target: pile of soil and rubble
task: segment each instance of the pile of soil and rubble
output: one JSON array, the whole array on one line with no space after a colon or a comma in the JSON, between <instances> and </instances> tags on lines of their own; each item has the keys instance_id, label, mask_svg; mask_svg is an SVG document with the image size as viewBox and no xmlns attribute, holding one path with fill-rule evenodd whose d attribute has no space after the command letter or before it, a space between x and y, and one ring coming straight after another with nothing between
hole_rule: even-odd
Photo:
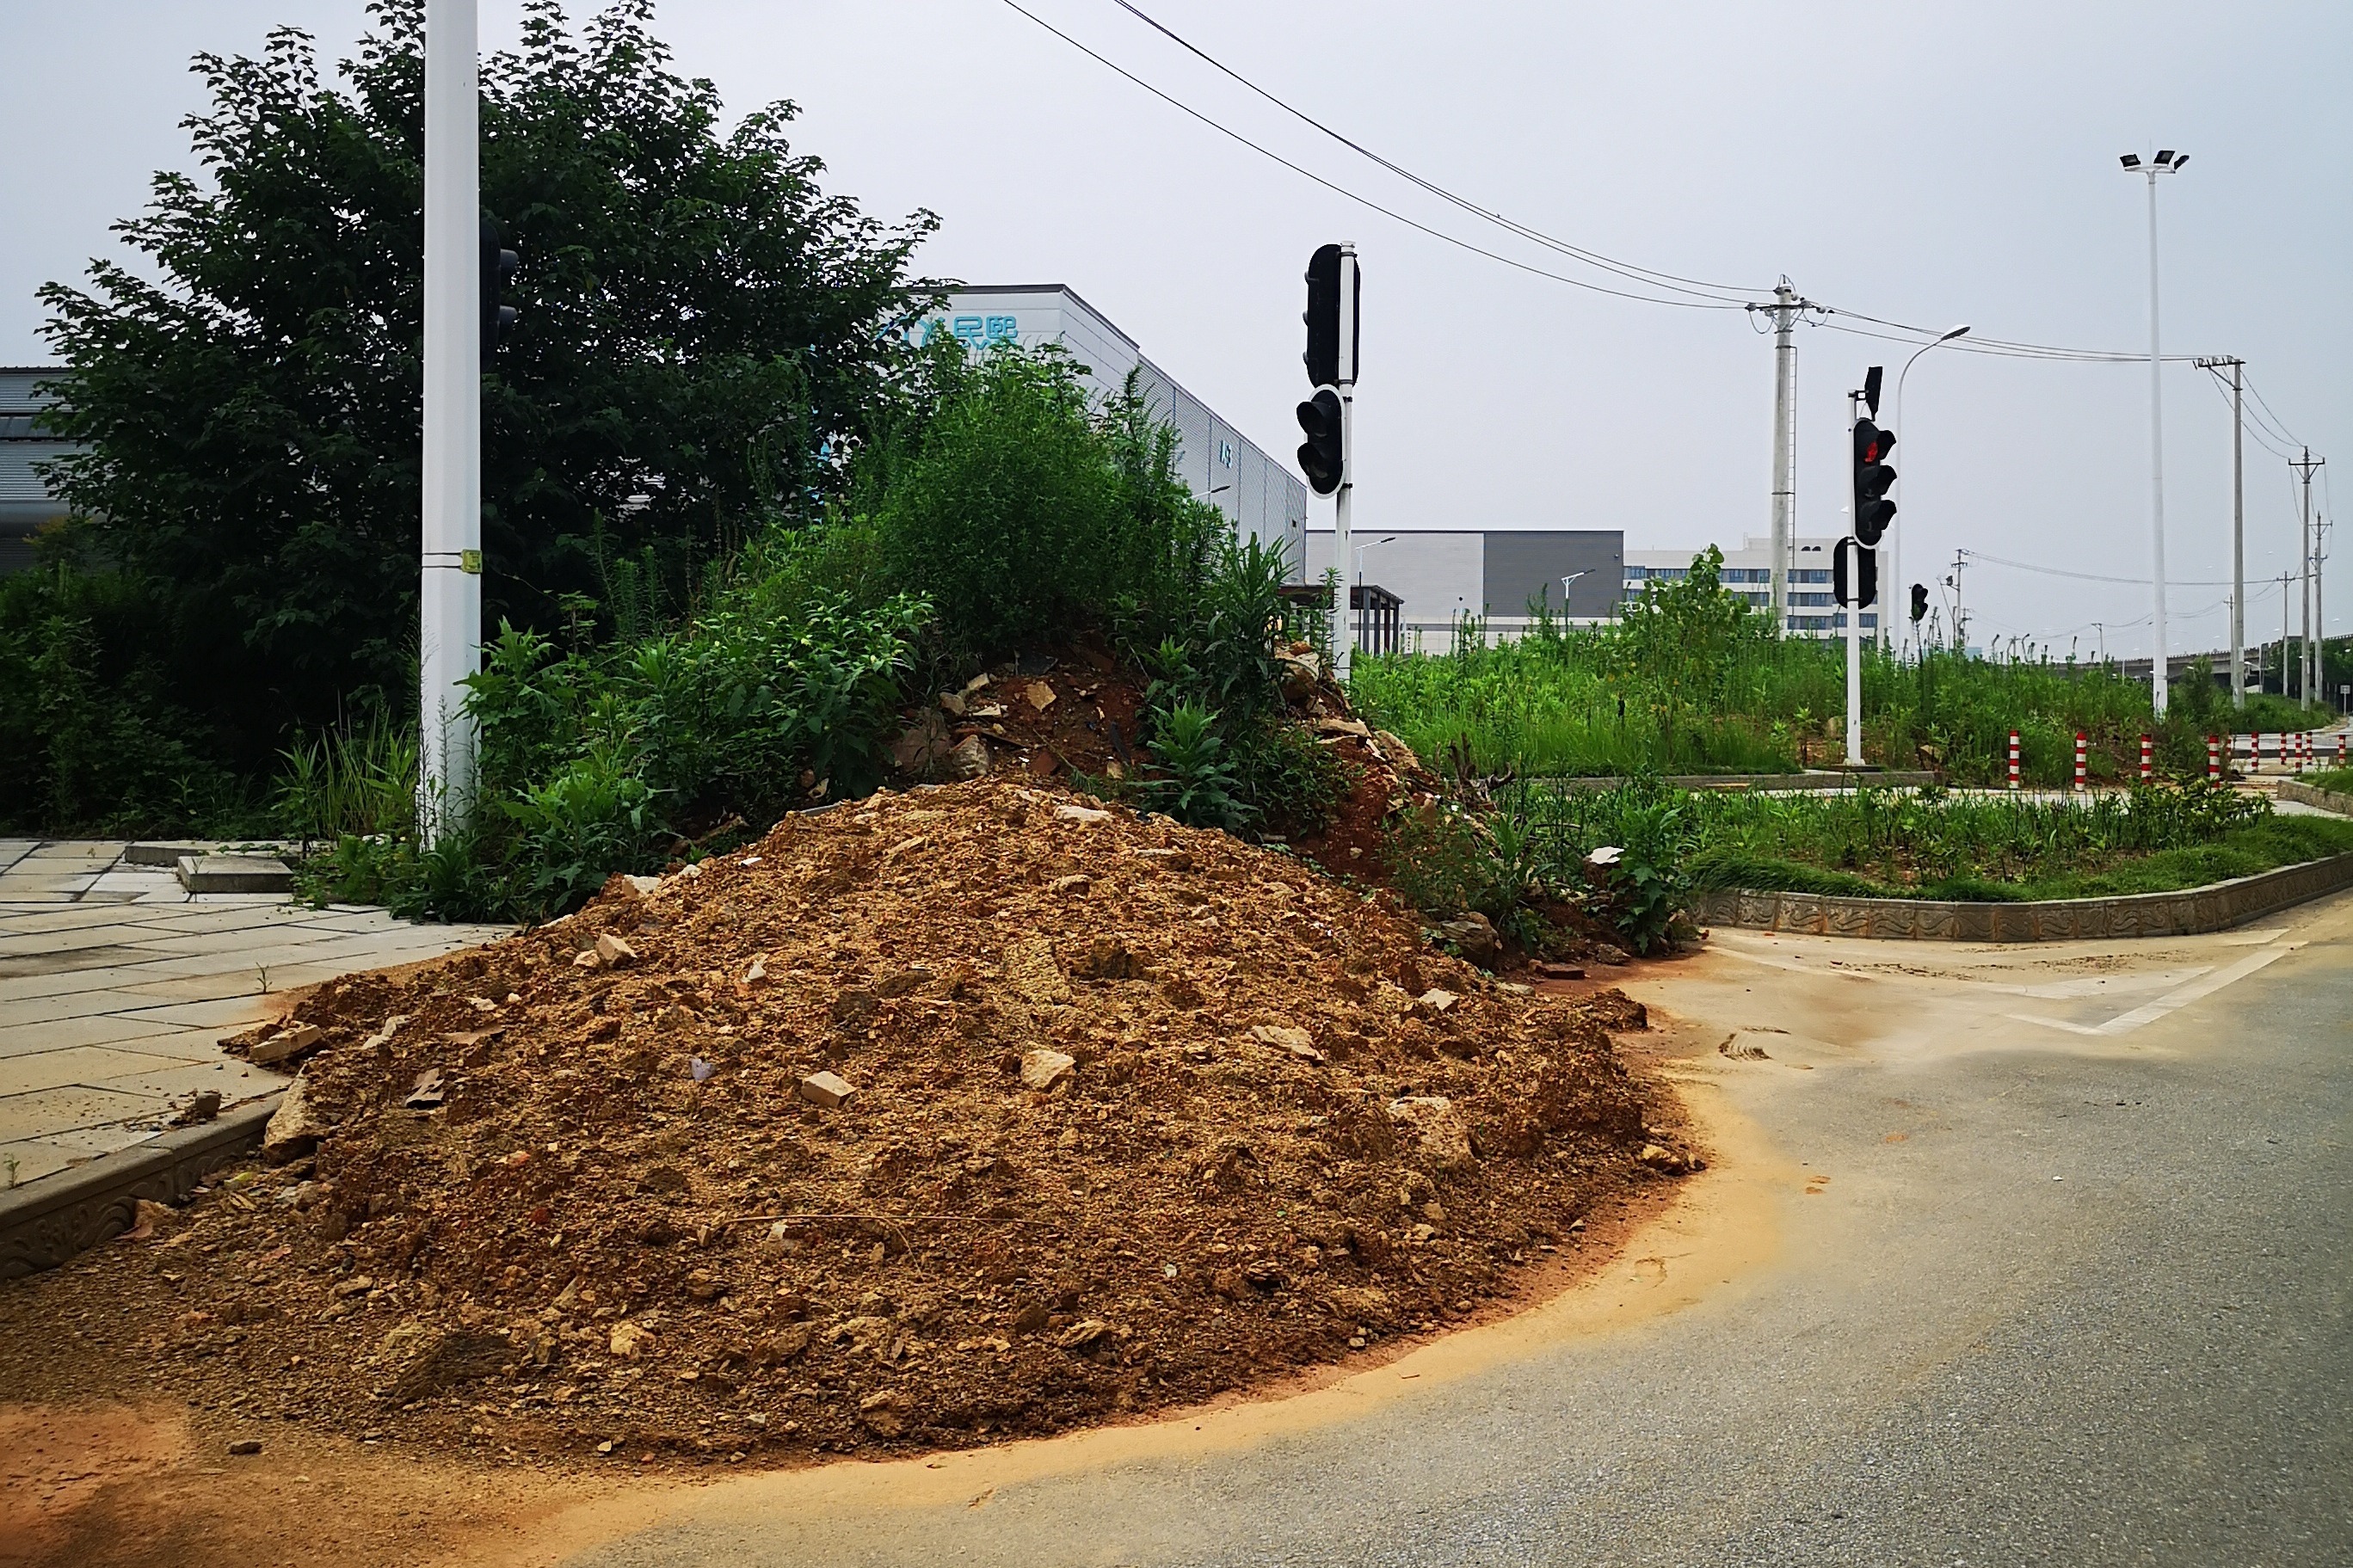
<instances>
[{"instance_id":1,"label":"pile of soil and rubble","mask_svg":"<svg viewBox=\"0 0 2353 1568\"><path fill-rule=\"evenodd\" d=\"M566 921L410 970L326 984L248 1047L301 1068L259 1163L206 1189L185 1213L149 1205L140 1234L0 1299L0 1377L31 1392L46 1359L35 1323L81 1322L76 1350L239 1415L277 1415L365 1436L530 1453L774 1453L962 1445L1198 1400L1295 1367L1372 1354L1507 1293L1594 1209L1694 1162L1658 1129L1605 1031L1641 1027L1641 1009L1613 991L1574 1002L1500 984L1429 947L1414 919L1270 850L1022 784L976 780L791 817L749 849L659 880L622 879Z\"/></svg>"},{"instance_id":2,"label":"pile of soil and rubble","mask_svg":"<svg viewBox=\"0 0 2353 1568\"><path fill-rule=\"evenodd\" d=\"M1088 637L1003 662L910 709L892 755L900 781L913 784L1014 773L1038 780L1100 780L1113 784L1141 777L1135 747L1145 687L1098 639ZM1354 714L1345 694L1307 643L1286 643L1276 653L1286 712L1336 758L1348 787L1327 821L1292 846L1338 873L1379 879L1386 822L1398 811L1431 808L1443 787L1400 737L1373 728Z\"/></svg>"}]
</instances>

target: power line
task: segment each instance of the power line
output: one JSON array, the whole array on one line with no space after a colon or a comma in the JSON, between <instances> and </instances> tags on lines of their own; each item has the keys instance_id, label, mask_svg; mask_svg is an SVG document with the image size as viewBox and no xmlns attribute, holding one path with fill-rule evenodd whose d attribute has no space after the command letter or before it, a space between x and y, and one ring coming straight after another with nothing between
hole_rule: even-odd
<instances>
[{"instance_id":1,"label":"power line","mask_svg":"<svg viewBox=\"0 0 2353 1568\"><path fill-rule=\"evenodd\" d=\"M1127 0L1113 3L1174 44L1273 106L1374 164L1462 211L1538 245L1642 287L1691 296L1683 300L1611 288L1524 262L1419 222L1297 163L1129 71L1013 0L1002 0L1009 9L1132 84L1231 141L1352 203L1448 245L1535 276L1607 296L1689 309L1756 310L1762 308L1725 296L1764 290L1712 283L1639 266L1567 242L1474 202L1372 150L1293 105L1207 52ZM1808 323L1861 336L1913 344L1947 340L1955 352L2063 363L2144 363L2148 356L2122 351L2087 350L1979 335L1946 340L1939 330L1810 301L1807 308L1824 319ZM2255 395L2274 436L2299 447L2257 392ZM2194 363L2198 354L2167 354L2164 363ZM1876 332L1831 317L1893 330Z\"/></svg>"},{"instance_id":2,"label":"power line","mask_svg":"<svg viewBox=\"0 0 2353 1568\"><path fill-rule=\"evenodd\" d=\"M1318 174L1233 130L1130 72L1012 0L1001 0L1010 9L1133 84L1206 126L1334 194L1446 244L1531 274L1593 292L1645 302L1691 309L1723 310L1745 310L1745 305L1728 301L1669 299L1613 289L1539 268L1488 249L1423 224Z\"/></svg>"},{"instance_id":3,"label":"power line","mask_svg":"<svg viewBox=\"0 0 2353 1568\"><path fill-rule=\"evenodd\" d=\"M1276 95L1185 38L1128 0L1113 0L1113 4L1198 59L1298 121L1387 171L1467 213L1497 225L1525 239L1635 280L1714 299L1768 292L1766 288L1716 284L1640 267L1565 241L1479 205L1375 152Z\"/></svg>"},{"instance_id":4,"label":"power line","mask_svg":"<svg viewBox=\"0 0 2353 1568\"><path fill-rule=\"evenodd\" d=\"M1961 552L1971 562L1999 565L2044 575L2126 585L2149 586L2150 579L2093 574L2011 560L1965 548ZM2232 586L2230 580L2197 580L2168 578L2168 586Z\"/></svg>"}]
</instances>

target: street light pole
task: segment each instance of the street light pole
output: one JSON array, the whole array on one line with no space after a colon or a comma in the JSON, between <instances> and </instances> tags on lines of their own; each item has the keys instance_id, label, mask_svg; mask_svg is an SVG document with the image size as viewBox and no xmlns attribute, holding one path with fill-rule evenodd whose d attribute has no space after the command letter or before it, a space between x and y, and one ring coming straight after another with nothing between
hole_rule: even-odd
<instances>
[{"instance_id":1,"label":"street light pole","mask_svg":"<svg viewBox=\"0 0 2353 1568\"><path fill-rule=\"evenodd\" d=\"M2159 342L2158 260L2156 194L2158 174L2177 173L2187 162L2187 155L2162 149L2145 165L2137 154L2123 154L2119 160L2126 170L2146 175L2148 200L2151 426L2153 618L2152 699L2154 714L2160 720L2167 714L2170 668L2167 650L2165 550L2162 465L2161 360Z\"/></svg>"},{"instance_id":2,"label":"street light pole","mask_svg":"<svg viewBox=\"0 0 2353 1568\"><path fill-rule=\"evenodd\" d=\"M466 679L479 670L481 609L480 495L480 242L477 0L427 0L425 41L424 199L425 259L420 616L419 827L429 842L461 823L473 804L477 735L465 709Z\"/></svg>"},{"instance_id":3,"label":"street light pole","mask_svg":"<svg viewBox=\"0 0 2353 1568\"><path fill-rule=\"evenodd\" d=\"M1910 368L1922 355L1939 346L1967 334L1971 330L1968 324L1957 324L1914 353L1899 372L1894 405L1894 425L1898 439L1908 442L1912 438L1904 416L1904 389ZM1888 584L1897 595L1902 594L1901 549L1903 517L1900 508L1889 523L1889 562ZM1887 631L1888 616L1883 607L1879 618L1880 641L1893 642ZM1898 496L1902 494L1901 468L1895 483ZM1911 447L1912 454L1916 458L1916 447Z\"/></svg>"},{"instance_id":4,"label":"street light pole","mask_svg":"<svg viewBox=\"0 0 2353 1568\"><path fill-rule=\"evenodd\" d=\"M1387 536L1381 539L1354 548L1354 574L1355 590L1351 597L1356 602L1351 606L1356 610L1356 628L1360 640L1366 626L1366 607L1363 603L1363 557L1369 549L1395 542L1397 536Z\"/></svg>"}]
</instances>

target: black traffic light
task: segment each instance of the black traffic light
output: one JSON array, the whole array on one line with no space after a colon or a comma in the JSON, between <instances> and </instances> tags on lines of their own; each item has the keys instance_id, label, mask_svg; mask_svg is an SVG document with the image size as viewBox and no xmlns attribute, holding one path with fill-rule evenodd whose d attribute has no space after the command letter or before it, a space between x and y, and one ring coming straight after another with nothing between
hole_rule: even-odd
<instances>
[{"instance_id":1,"label":"black traffic light","mask_svg":"<svg viewBox=\"0 0 2353 1568\"><path fill-rule=\"evenodd\" d=\"M1854 424L1852 473L1854 537L1866 546L1875 546L1898 509L1885 497L1897 474L1885 461L1895 442L1894 435L1863 417Z\"/></svg>"},{"instance_id":2,"label":"black traffic light","mask_svg":"<svg viewBox=\"0 0 2353 1568\"><path fill-rule=\"evenodd\" d=\"M498 302L505 283L519 270L520 258L516 250L504 247L497 223L486 216L480 222L480 304L481 357L486 367L502 338L517 321L519 313L515 307Z\"/></svg>"},{"instance_id":3,"label":"black traffic light","mask_svg":"<svg viewBox=\"0 0 2353 1568\"><path fill-rule=\"evenodd\" d=\"M1927 613L1928 604L1928 592L1926 585L1915 583L1911 587L1910 619L1915 626L1924 620Z\"/></svg>"},{"instance_id":4,"label":"black traffic light","mask_svg":"<svg viewBox=\"0 0 2353 1568\"><path fill-rule=\"evenodd\" d=\"M1874 550L1853 540L1838 540L1833 555L1833 596L1838 605L1869 609L1877 603L1876 562ZM1859 595L1852 591L1859 586Z\"/></svg>"},{"instance_id":5,"label":"black traffic light","mask_svg":"<svg viewBox=\"0 0 2353 1568\"><path fill-rule=\"evenodd\" d=\"M1300 466L1315 493L1329 496L1340 487L1344 468L1343 407L1337 391L1329 385L1319 387L1311 399L1297 405L1297 418L1306 437L1297 454Z\"/></svg>"},{"instance_id":6,"label":"black traffic light","mask_svg":"<svg viewBox=\"0 0 2353 1568\"><path fill-rule=\"evenodd\" d=\"M1307 347L1303 358L1310 383L1316 386L1336 385L1340 379L1340 331L1342 283L1342 247L1329 243L1314 251L1305 278L1308 288L1307 308L1303 317L1307 330ZM1350 344L1350 362L1353 374L1360 340L1361 312L1356 313L1356 340ZM1355 279L1359 301L1361 295L1361 272Z\"/></svg>"}]
</instances>

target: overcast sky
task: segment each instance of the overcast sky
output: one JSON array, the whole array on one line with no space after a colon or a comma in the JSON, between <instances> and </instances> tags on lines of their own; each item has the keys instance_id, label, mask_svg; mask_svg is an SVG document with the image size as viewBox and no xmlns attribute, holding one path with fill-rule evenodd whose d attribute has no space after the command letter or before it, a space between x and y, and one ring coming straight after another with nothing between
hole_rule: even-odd
<instances>
[{"instance_id":1,"label":"overcast sky","mask_svg":"<svg viewBox=\"0 0 2353 1568\"><path fill-rule=\"evenodd\" d=\"M1762 297L1784 273L1808 299L1875 316L2042 343L2145 353L2147 338L2146 193L2116 155L2168 146L2194 155L2159 191L2167 352L2238 354L2284 427L2319 454L2353 463L2353 7L2339 4L1641 5L1272 5L1215 0L1137 0L1143 8L1246 76L1413 172L1580 247ZM786 97L803 108L797 143L828 162L831 184L886 218L927 206L944 220L923 268L971 281L1066 281L1141 342L1146 353L1272 451L1295 447L1303 260L1320 241L1356 240L1366 272L1356 527L1620 527L1635 549L1731 544L1767 528L1772 349L1746 313L1619 300L1472 256L1319 188L1146 95L996 0L667 0L655 22L686 73L712 77L735 113ZM159 168L192 166L179 119L202 104L193 52L256 52L271 24L299 25L341 58L364 26L359 0L0 0L0 363L40 358L36 285L78 275ZM2043 567L2145 579L2148 562L2148 374L2144 364L2052 363L1935 351L1911 374L1898 452L1909 580L1965 548ZM1107 0L1022 0L1029 8L1179 99L1336 183L1462 239L1595 282L1620 282L1497 231L1368 165L1185 55ZM2230 418L2203 371L2165 370L2167 505L2174 648L2222 647L2229 569ZM1978 642L2019 633L2146 652L2148 590L1973 563L1964 576ZM1815 326L1799 333L1800 531L1842 530L1844 390L1909 351ZM2249 575L2278 574L2296 554L2285 465L2249 436L2246 486ZM484 47L512 41L518 5L482 0ZM2250 635L2279 631L2276 584L2251 595ZM2353 626L2353 576L2334 574L2330 629Z\"/></svg>"}]
</instances>

